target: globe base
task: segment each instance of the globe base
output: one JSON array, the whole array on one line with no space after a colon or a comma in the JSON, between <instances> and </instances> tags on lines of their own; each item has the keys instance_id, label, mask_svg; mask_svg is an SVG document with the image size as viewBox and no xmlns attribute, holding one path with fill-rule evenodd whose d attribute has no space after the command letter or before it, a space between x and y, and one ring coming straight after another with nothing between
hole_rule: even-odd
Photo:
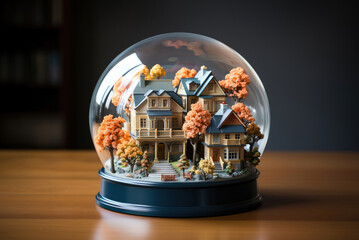
<instances>
[{"instance_id":1,"label":"globe base","mask_svg":"<svg viewBox=\"0 0 359 240\"><path fill-rule=\"evenodd\" d=\"M158 217L201 217L225 215L248 211L259 207L262 203L262 197L257 191L257 179L259 175L259 170L250 175L241 178L221 181L183 182L152 182L140 180L124 179L113 176L105 172L103 167L99 172L101 179L101 189L96 198L96 202L100 207L117 212L136 215Z\"/></svg>"}]
</instances>

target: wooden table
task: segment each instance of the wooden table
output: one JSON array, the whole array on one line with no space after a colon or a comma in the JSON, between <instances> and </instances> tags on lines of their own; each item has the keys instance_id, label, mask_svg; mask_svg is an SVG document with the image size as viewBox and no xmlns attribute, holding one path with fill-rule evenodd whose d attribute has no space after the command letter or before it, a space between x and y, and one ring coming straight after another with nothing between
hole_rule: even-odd
<instances>
[{"instance_id":1,"label":"wooden table","mask_svg":"<svg viewBox=\"0 0 359 240\"><path fill-rule=\"evenodd\" d=\"M101 166L95 151L9 151L1 150L0 158L0 239L131 239L291 239L359 239L359 153L277 152L266 152L259 167L262 173L259 179L259 188L264 200L263 206L255 211L220 217L185 219L172 219L143 217L114 213L103 209L95 205L95 195L98 191L100 180L97 173Z\"/></svg>"}]
</instances>

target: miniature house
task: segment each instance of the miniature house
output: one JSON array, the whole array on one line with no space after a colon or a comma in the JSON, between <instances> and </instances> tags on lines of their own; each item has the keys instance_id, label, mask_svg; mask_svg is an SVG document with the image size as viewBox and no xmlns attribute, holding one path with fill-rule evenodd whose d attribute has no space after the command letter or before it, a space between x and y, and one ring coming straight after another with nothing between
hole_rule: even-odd
<instances>
[{"instance_id":1,"label":"miniature house","mask_svg":"<svg viewBox=\"0 0 359 240\"><path fill-rule=\"evenodd\" d=\"M156 162L163 160L169 161L170 159L177 160L181 154L185 153L186 138L182 129L183 121L183 112L184 110L181 97L175 93L172 84L172 80L162 79L158 80L145 80L144 74L141 74L139 83L136 86L133 93L131 116L131 126L130 131L132 136L143 151L148 151L150 157Z\"/></svg>"},{"instance_id":2,"label":"miniature house","mask_svg":"<svg viewBox=\"0 0 359 240\"><path fill-rule=\"evenodd\" d=\"M218 112L212 117L210 126L206 129L205 140L203 144L205 147L205 158L210 159L214 162L219 162L223 167L223 162L228 162L229 160L232 164L237 165L242 160L244 160L244 150L245 142L244 137L245 133L245 129L244 125L237 115L232 109L228 108L228 104L222 103Z\"/></svg>"},{"instance_id":3,"label":"miniature house","mask_svg":"<svg viewBox=\"0 0 359 240\"><path fill-rule=\"evenodd\" d=\"M194 78L182 78L176 92L178 95L182 97L182 104L184 108L184 112L187 112L191 110L191 104L197 103L199 101L202 105L204 109L209 111L212 115L218 111L221 103L225 101L226 94L222 89L218 82L213 75L211 71L204 66L203 65Z\"/></svg>"}]
</instances>

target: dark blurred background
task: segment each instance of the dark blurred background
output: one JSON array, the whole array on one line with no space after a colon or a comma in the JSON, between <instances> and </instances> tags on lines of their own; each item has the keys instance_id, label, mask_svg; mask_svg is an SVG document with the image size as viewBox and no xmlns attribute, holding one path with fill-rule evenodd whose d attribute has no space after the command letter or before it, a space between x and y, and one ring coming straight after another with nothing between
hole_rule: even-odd
<instances>
[{"instance_id":1,"label":"dark blurred background","mask_svg":"<svg viewBox=\"0 0 359 240\"><path fill-rule=\"evenodd\" d=\"M133 44L150 36L168 32L191 32L205 35L223 42L239 52L254 68L262 80L269 98L271 109L271 130L267 148L271 150L358 150L358 113L359 109L358 47L358 15L354 2L338 1L207 1L109 1L27 0L1 1L0 90L1 109L0 114L0 148L63 148L84 149L93 148L88 125L88 112L91 95L98 78L113 58Z\"/></svg>"}]
</instances>

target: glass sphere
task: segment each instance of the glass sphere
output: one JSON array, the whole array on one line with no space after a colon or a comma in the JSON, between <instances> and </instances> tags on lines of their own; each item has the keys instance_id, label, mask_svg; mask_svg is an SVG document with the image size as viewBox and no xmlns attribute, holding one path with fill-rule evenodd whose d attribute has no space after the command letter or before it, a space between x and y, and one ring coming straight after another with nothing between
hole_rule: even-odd
<instances>
[{"instance_id":1,"label":"glass sphere","mask_svg":"<svg viewBox=\"0 0 359 240\"><path fill-rule=\"evenodd\" d=\"M250 84L245 85L248 92L247 97L240 99L240 102L247 106L260 129L264 137L256 143L259 151L262 155L269 135L270 121L270 115L268 99L263 84L253 68L243 57L230 47L214 39L202 35L187 33L169 33L155 36L139 42L130 47L117 56L107 67L98 81L93 93L90 107L89 120L91 135L94 142L100 126L106 116L110 114L115 118L122 117L126 122L121 125L130 133L130 137L135 139L141 150L151 152L150 156L154 159L153 152L157 151L156 160L178 160L180 154L173 154L191 149L191 144L185 140L181 140L184 144L171 145L180 134L184 139L187 135L181 130L187 114L191 109L191 104L200 101L204 110L209 108L213 119L221 108L230 109L235 103L235 99L223 87L217 97L212 88L220 87L218 82L225 79L227 74L233 69L240 67L249 76ZM196 70L195 74L190 75L186 78L179 78L179 85L173 83L176 73L183 67ZM104 165L110 157L110 152L94 144L101 161ZM216 136L211 136L211 141L226 141L227 145L233 145L238 138L234 135L228 139L224 135L218 140ZM175 115L174 109L167 109L168 105L175 108L182 107L182 119L172 120ZM150 69L157 64L165 70L165 76L161 70L148 72L144 71L145 65ZM207 153L202 144L198 143L197 151L212 158L213 152ZM163 97L162 102L150 101L150 97L159 98ZM204 80L206 74L213 76L214 80ZM146 142L138 141L138 136L147 137ZM162 137L166 139L152 147L157 140ZM230 152L224 152L221 156L225 158L230 156ZM218 129L218 125L211 128L213 133ZM207 141L207 135L200 140ZM230 139L234 141L230 144Z\"/></svg>"}]
</instances>

